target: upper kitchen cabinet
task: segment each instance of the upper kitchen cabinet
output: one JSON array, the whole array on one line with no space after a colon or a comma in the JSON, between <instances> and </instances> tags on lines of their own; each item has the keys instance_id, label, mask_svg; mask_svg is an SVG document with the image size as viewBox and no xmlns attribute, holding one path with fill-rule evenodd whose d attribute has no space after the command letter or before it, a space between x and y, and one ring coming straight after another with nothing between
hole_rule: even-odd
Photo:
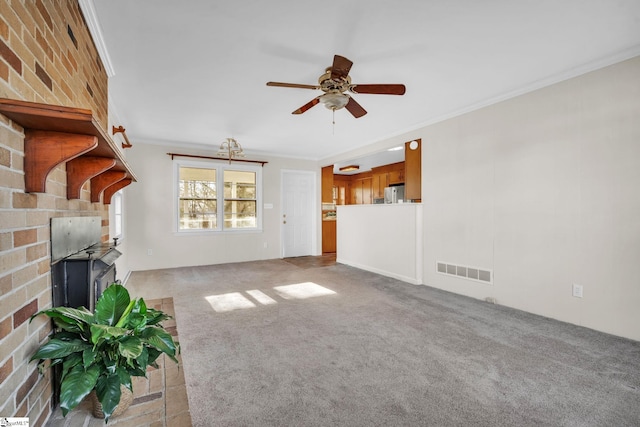
<instances>
[{"instance_id":1,"label":"upper kitchen cabinet","mask_svg":"<svg viewBox=\"0 0 640 427\"><path fill-rule=\"evenodd\" d=\"M400 185L404 183L405 177L405 162L398 162L378 167L372 168L372 180L373 198L384 198L384 188L393 185Z\"/></svg>"},{"instance_id":2,"label":"upper kitchen cabinet","mask_svg":"<svg viewBox=\"0 0 640 427\"><path fill-rule=\"evenodd\" d=\"M352 184L349 176L339 175L334 175L333 180L333 184L335 193L335 203L338 205L343 205L350 204L351 188Z\"/></svg>"},{"instance_id":3,"label":"upper kitchen cabinet","mask_svg":"<svg viewBox=\"0 0 640 427\"><path fill-rule=\"evenodd\" d=\"M421 139L417 139L412 141L405 143L405 175L404 179L405 187L405 199L417 202L421 202Z\"/></svg>"},{"instance_id":4,"label":"upper kitchen cabinet","mask_svg":"<svg viewBox=\"0 0 640 427\"><path fill-rule=\"evenodd\" d=\"M383 168L372 168L373 176L373 182L372 186L373 194L373 198L375 199L384 197L384 188L389 186L389 174L385 172L379 170Z\"/></svg>"},{"instance_id":5,"label":"upper kitchen cabinet","mask_svg":"<svg viewBox=\"0 0 640 427\"><path fill-rule=\"evenodd\" d=\"M404 162L394 163L395 164L388 165L389 170L388 175L388 181L389 185L399 185L404 184L405 180L405 166Z\"/></svg>"},{"instance_id":6,"label":"upper kitchen cabinet","mask_svg":"<svg viewBox=\"0 0 640 427\"><path fill-rule=\"evenodd\" d=\"M372 179L372 172L365 172L353 176L352 180L351 193L351 204L373 204Z\"/></svg>"}]
</instances>

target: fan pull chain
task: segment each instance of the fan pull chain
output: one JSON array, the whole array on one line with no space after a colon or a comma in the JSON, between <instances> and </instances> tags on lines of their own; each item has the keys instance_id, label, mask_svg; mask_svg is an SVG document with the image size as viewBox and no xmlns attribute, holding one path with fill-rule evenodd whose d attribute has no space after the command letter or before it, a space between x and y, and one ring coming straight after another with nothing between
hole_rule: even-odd
<instances>
[{"instance_id":1,"label":"fan pull chain","mask_svg":"<svg viewBox=\"0 0 640 427\"><path fill-rule=\"evenodd\" d=\"M332 108L332 135L335 135L335 108Z\"/></svg>"}]
</instances>

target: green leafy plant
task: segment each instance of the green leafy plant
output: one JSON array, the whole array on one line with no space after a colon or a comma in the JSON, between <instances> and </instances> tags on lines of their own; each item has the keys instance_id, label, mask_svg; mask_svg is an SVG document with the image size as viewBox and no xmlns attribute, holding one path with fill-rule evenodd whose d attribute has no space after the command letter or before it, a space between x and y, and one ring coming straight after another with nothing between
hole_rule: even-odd
<instances>
[{"instance_id":1,"label":"green leafy plant","mask_svg":"<svg viewBox=\"0 0 640 427\"><path fill-rule=\"evenodd\" d=\"M147 307L142 298L131 300L127 289L117 283L105 288L96 305L94 314L83 307L79 308L57 307L35 313L31 318L44 314L53 319L56 329L48 341L39 348L29 361L49 359L52 366L62 364L60 403L63 416L73 409L94 389L102 406L106 423L121 399L121 384L132 390L131 376L146 376L147 366L157 367L156 360L163 353L177 363L176 355L180 350L172 337L159 322L171 318L164 312Z\"/></svg>"}]
</instances>

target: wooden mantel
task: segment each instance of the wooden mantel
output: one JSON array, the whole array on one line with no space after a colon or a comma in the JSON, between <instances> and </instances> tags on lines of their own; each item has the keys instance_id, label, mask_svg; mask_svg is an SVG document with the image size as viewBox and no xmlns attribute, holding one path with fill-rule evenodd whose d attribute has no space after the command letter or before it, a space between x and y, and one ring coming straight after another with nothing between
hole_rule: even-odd
<instances>
[{"instance_id":1,"label":"wooden mantel","mask_svg":"<svg viewBox=\"0 0 640 427\"><path fill-rule=\"evenodd\" d=\"M93 116L90 110L0 98L0 112L24 128L25 136L25 192L44 192L48 174L60 164L67 163L67 198L80 198L80 190L83 184L90 179L101 183L98 195L92 187L92 201L98 201L101 193L115 185L121 188L137 179L114 142ZM108 204L111 197L103 198L103 203Z\"/></svg>"}]
</instances>

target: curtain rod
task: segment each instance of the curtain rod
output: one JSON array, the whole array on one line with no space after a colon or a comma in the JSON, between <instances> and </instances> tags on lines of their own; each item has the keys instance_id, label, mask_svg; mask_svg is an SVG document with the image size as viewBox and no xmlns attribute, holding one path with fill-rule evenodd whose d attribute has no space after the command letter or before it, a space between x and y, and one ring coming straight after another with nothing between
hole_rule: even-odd
<instances>
[{"instance_id":1,"label":"curtain rod","mask_svg":"<svg viewBox=\"0 0 640 427\"><path fill-rule=\"evenodd\" d=\"M239 162L258 163L262 166L269 162L265 161L251 160L240 159L236 159L232 158L233 159L226 158L207 156L195 155L175 153L167 153L167 155L171 156L172 160L176 157L186 157L193 158L208 159L219 160Z\"/></svg>"}]
</instances>

